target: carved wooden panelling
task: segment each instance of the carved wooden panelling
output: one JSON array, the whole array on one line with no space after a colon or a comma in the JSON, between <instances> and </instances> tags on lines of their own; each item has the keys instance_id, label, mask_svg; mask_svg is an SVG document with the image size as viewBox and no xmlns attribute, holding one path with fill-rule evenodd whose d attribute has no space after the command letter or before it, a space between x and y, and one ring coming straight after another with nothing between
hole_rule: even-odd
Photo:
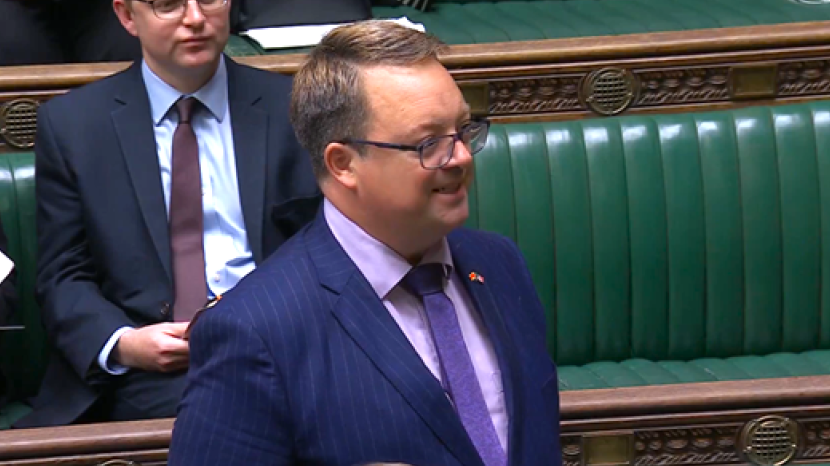
<instances>
[{"instance_id":1,"label":"carved wooden panelling","mask_svg":"<svg viewBox=\"0 0 830 466\"><path fill-rule=\"evenodd\" d=\"M494 81L490 83L490 97L491 101L489 111L491 115L507 115L533 113L544 113L570 111L582 109L578 96L578 87L582 76L557 76L557 77L533 79L524 79L508 81Z\"/></svg>"},{"instance_id":2,"label":"carved wooden panelling","mask_svg":"<svg viewBox=\"0 0 830 466\"><path fill-rule=\"evenodd\" d=\"M811 60L809 61L800 61L780 64L778 75L779 82L778 91L778 96L795 96L818 95L830 93L830 60Z\"/></svg>"},{"instance_id":3,"label":"carved wooden panelling","mask_svg":"<svg viewBox=\"0 0 830 466\"><path fill-rule=\"evenodd\" d=\"M634 102L633 107L672 105L688 103L702 103L724 101L729 100L728 83L729 67L723 66L716 67L681 69L670 70L634 71L635 77L640 80L640 94L638 99Z\"/></svg>"},{"instance_id":4,"label":"carved wooden panelling","mask_svg":"<svg viewBox=\"0 0 830 466\"><path fill-rule=\"evenodd\" d=\"M581 437L575 436L562 436L560 440L562 451L562 466L581 466L582 462L582 442Z\"/></svg>"},{"instance_id":5,"label":"carved wooden panelling","mask_svg":"<svg viewBox=\"0 0 830 466\"><path fill-rule=\"evenodd\" d=\"M830 458L830 421L808 421L801 423L803 434L803 439L804 445L798 455L800 459L826 459Z\"/></svg>"},{"instance_id":6,"label":"carved wooden panelling","mask_svg":"<svg viewBox=\"0 0 830 466\"><path fill-rule=\"evenodd\" d=\"M735 450L735 439L739 427L709 427L656 431L641 431L635 432L635 456L633 464L639 466L687 465L728 464L741 462Z\"/></svg>"}]
</instances>

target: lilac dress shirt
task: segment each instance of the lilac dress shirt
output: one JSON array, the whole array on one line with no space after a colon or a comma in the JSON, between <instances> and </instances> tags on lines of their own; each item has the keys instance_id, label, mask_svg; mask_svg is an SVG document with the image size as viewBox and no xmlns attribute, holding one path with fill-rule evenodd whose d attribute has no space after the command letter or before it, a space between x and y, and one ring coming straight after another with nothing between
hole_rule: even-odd
<instances>
[{"instance_id":1,"label":"lilac dress shirt","mask_svg":"<svg viewBox=\"0 0 830 466\"><path fill-rule=\"evenodd\" d=\"M393 250L370 235L340 212L332 203L325 199L323 208L325 218L335 238L364 276L431 373L445 386L441 373L439 360L420 299L403 289L399 284L412 267L408 262ZM450 278L445 292L455 307L465 343L467 347L492 420L501 444L507 454L508 417L505 405L502 381L497 358L482 320L454 269L448 242L444 239L426 253L421 263L441 263L450 270Z\"/></svg>"}]
</instances>

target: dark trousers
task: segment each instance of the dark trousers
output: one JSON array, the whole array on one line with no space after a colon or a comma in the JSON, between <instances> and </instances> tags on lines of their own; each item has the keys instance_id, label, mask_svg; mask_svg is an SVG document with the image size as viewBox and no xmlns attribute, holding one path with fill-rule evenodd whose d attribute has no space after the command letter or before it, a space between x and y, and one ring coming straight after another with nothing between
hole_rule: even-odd
<instances>
[{"instance_id":1,"label":"dark trousers","mask_svg":"<svg viewBox=\"0 0 830 466\"><path fill-rule=\"evenodd\" d=\"M116 377L113 382L97 401L76 423L141 420L147 419L170 418L175 417L178 404L184 391L186 380L186 371L170 374L153 373L133 370L126 374Z\"/></svg>"},{"instance_id":2,"label":"dark trousers","mask_svg":"<svg viewBox=\"0 0 830 466\"><path fill-rule=\"evenodd\" d=\"M17 65L119 61L132 61L141 57L141 49L138 40L123 29L112 8L112 0L0 0L0 65Z\"/></svg>"}]
</instances>

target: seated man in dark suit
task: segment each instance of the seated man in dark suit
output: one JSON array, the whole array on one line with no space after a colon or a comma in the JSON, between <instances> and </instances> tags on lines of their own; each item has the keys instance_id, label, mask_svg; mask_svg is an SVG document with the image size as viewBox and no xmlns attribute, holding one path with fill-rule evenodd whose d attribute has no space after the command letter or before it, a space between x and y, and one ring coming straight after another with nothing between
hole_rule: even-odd
<instances>
[{"instance_id":1,"label":"seated man in dark suit","mask_svg":"<svg viewBox=\"0 0 830 466\"><path fill-rule=\"evenodd\" d=\"M49 101L40 108L35 149L39 254L37 292L46 331L55 349L32 413L18 422L15 427L58 425L80 421L125 420L173 416L184 386L190 351L183 334L193 314L211 298L224 293L315 215L320 195L307 155L299 144L287 119L291 78L241 65L221 54L229 37L228 0L174 0L152 2L112 0L124 28L141 40L144 57L127 70Z\"/></svg>"},{"instance_id":2,"label":"seated man in dark suit","mask_svg":"<svg viewBox=\"0 0 830 466\"><path fill-rule=\"evenodd\" d=\"M114 13L111 0L0 0L0 65L25 65L85 62L131 61L141 58L141 48L138 40L123 29Z\"/></svg>"},{"instance_id":3,"label":"seated man in dark suit","mask_svg":"<svg viewBox=\"0 0 830 466\"><path fill-rule=\"evenodd\" d=\"M334 29L312 53L295 78L291 115L299 139L307 149L326 200L319 216L194 323L191 335L191 363L188 382L175 424L169 458L169 465L350 465L380 462L420 465L555 466L560 464L557 371L546 350L544 312L521 253L509 239L490 233L461 228L468 215L468 191L473 175L473 157L486 143L489 121L473 118L453 78L436 58L442 45L433 37L389 23L372 21Z\"/></svg>"}]
</instances>

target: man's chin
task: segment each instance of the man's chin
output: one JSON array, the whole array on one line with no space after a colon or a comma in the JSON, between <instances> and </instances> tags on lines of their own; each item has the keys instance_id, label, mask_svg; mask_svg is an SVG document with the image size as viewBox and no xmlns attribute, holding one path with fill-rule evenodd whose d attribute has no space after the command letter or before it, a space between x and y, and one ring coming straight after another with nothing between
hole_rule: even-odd
<instances>
[{"instance_id":1,"label":"man's chin","mask_svg":"<svg viewBox=\"0 0 830 466\"><path fill-rule=\"evenodd\" d=\"M218 63L219 55L215 50L209 49L202 49L197 51L188 51L180 56L178 62L181 68L197 71L201 71L208 67L214 66Z\"/></svg>"}]
</instances>

